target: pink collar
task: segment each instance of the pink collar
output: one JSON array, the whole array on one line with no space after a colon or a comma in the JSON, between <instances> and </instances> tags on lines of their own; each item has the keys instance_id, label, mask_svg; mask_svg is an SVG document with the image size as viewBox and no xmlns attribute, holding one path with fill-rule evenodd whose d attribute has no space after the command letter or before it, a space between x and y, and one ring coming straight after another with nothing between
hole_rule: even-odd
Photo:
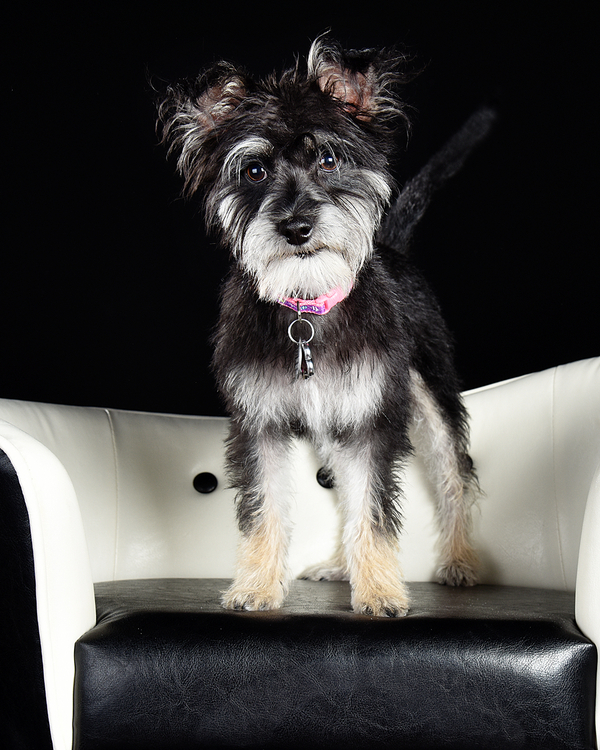
<instances>
[{"instance_id":1,"label":"pink collar","mask_svg":"<svg viewBox=\"0 0 600 750\"><path fill-rule=\"evenodd\" d=\"M349 292L345 292L342 288L338 287L312 300L306 300L298 298L286 298L282 297L277 300L278 303L301 313L311 313L321 315L325 314L338 303L345 299Z\"/></svg>"}]
</instances>

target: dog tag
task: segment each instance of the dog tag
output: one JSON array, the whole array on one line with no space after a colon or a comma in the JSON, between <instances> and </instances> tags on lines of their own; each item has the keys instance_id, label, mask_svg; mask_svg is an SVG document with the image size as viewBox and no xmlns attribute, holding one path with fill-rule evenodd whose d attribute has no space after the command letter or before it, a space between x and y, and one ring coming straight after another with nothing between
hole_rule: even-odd
<instances>
[{"instance_id":1,"label":"dog tag","mask_svg":"<svg viewBox=\"0 0 600 750\"><path fill-rule=\"evenodd\" d=\"M314 374L314 365L310 348L309 343L314 338L314 327L310 321L302 317L300 310L298 310L298 318L292 321L288 328L288 335L292 342L298 345L298 354L296 364L296 377L307 379ZM300 334L296 340L293 333L294 327L303 324L309 326L310 335L308 339L304 339Z\"/></svg>"},{"instance_id":2,"label":"dog tag","mask_svg":"<svg viewBox=\"0 0 600 750\"><path fill-rule=\"evenodd\" d=\"M307 379L314 374L314 364L313 364L311 351L308 343L304 341L300 341L298 345L298 351L297 374L300 377Z\"/></svg>"}]
</instances>

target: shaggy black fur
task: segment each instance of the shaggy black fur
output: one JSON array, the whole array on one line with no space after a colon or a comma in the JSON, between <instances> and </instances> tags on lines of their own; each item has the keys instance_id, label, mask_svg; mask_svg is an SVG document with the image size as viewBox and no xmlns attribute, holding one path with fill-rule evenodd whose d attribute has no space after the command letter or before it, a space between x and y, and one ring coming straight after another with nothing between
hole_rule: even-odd
<instances>
[{"instance_id":1,"label":"shaggy black fur","mask_svg":"<svg viewBox=\"0 0 600 750\"><path fill-rule=\"evenodd\" d=\"M408 429L418 405L420 381L446 426L456 471L466 490L472 481L467 422L454 367L451 339L433 295L404 252L413 229L427 205L432 191L453 173L490 126L492 115L480 112L400 194L384 225L380 222L395 188L389 167L399 124L407 129L406 109L397 94L402 56L390 51L343 52L335 43L321 39L312 47L306 72L299 66L260 82L227 63L220 63L193 82L172 87L160 108L164 139L176 155L188 196L200 190L207 223L231 254L232 266L222 292L220 319L215 337L214 372L232 419L227 458L233 483L238 489L238 520L245 540L285 521L280 479L274 480L293 435L304 436L322 452L326 472L337 480L336 470L365 450L369 497L354 497L352 488L342 500L351 526L358 517L367 534L395 537L401 521L397 467L412 450ZM296 349L287 332L297 313L278 303L280 297L314 298L339 285L349 294L325 315L303 314L313 324L314 377L299 382L295 368ZM250 559L241 559L239 576L225 605L251 609L277 607L286 586L265 560L261 564L267 581L263 587L248 583L259 575ZM400 593L391 591L382 603L354 601L355 610L385 615L405 613L407 606ZM361 576L377 576L353 547L348 530L345 553L353 588ZM464 559L445 561L455 572L441 576L447 583L473 583L469 545ZM285 556L285 542L272 540L278 555Z\"/></svg>"}]
</instances>

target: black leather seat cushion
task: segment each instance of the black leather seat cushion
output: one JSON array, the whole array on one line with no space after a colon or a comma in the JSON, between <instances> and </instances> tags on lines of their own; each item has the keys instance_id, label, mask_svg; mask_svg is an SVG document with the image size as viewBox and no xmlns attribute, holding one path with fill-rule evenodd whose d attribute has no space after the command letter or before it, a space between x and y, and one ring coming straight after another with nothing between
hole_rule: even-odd
<instances>
[{"instance_id":1,"label":"black leather seat cushion","mask_svg":"<svg viewBox=\"0 0 600 750\"><path fill-rule=\"evenodd\" d=\"M574 596L569 593L536 589L482 586L469 589L453 589L425 583L411 585L413 608L407 618L393 620L354 615L350 610L348 583L295 581L284 608L276 612L253 613L222 611L218 593L228 585L225 580L166 579L102 583L97 586L98 623L76 645L75 749L171 750L213 747L333 749L376 748L486 748L529 748L574 750L593 747L596 649L574 624Z\"/></svg>"}]
</instances>

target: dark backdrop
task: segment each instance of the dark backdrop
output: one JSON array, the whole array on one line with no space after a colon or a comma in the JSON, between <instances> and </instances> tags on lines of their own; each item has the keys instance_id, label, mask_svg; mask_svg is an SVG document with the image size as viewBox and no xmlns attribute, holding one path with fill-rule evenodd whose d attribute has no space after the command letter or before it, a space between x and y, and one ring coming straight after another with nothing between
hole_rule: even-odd
<instances>
[{"instance_id":1,"label":"dark backdrop","mask_svg":"<svg viewBox=\"0 0 600 750\"><path fill-rule=\"evenodd\" d=\"M159 82L193 74L218 57L227 57L261 74L291 63L296 52L304 56L312 39L327 28L348 47L405 44L426 69L405 94L417 111L412 140L397 169L400 181L412 175L481 102L494 102L500 118L492 136L435 200L418 230L413 254L437 292L457 342L458 365L467 388L599 354L598 247L596 22L592 3L511 3L402 2L323 5L254 3L255 13L235 3L148 4L105 10L106 4L79 4L69 13L50 3L9 18L2 33L9 56L3 106L9 131L4 141L7 214L0 266L0 312L1 316L0 397L182 413L221 414L209 367L208 337L216 317L217 289L227 261L204 236L195 207L178 199L179 181L156 140L151 80Z\"/></svg>"}]
</instances>

